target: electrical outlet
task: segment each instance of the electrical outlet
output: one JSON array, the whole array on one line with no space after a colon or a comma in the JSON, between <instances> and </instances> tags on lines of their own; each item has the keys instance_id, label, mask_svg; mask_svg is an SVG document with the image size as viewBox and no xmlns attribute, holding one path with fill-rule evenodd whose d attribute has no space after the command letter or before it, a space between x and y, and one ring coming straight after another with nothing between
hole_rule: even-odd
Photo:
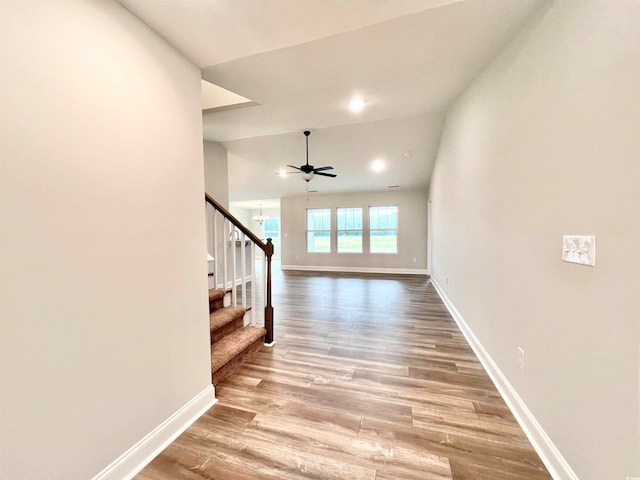
<instances>
[{"instance_id":1,"label":"electrical outlet","mask_svg":"<svg viewBox=\"0 0 640 480\"><path fill-rule=\"evenodd\" d=\"M523 372L525 369L525 353L523 348L522 347L518 347L518 356L517 361L518 365Z\"/></svg>"},{"instance_id":2,"label":"electrical outlet","mask_svg":"<svg viewBox=\"0 0 640 480\"><path fill-rule=\"evenodd\" d=\"M562 257L565 262L575 263L590 266L595 266L596 256L596 237L592 235L563 235L563 246Z\"/></svg>"},{"instance_id":3,"label":"electrical outlet","mask_svg":"<svg viewBox=\"0 0 640 480\"><path fill-rule=\"evenodd\" d=\"M412 260L413 263L416 263L417 259L416 257L413 257Z\"/></svg>"},{"instance_id":4,"label":"electrical outlet","mask_svg":"<svg viewBox=\"0 0 640 480\"><path fill-rule=\"evenodd\" d=\"M449 283L449 279L447 277L446 279L446 285L450 284Z\"/></svg>"}]
</instances>

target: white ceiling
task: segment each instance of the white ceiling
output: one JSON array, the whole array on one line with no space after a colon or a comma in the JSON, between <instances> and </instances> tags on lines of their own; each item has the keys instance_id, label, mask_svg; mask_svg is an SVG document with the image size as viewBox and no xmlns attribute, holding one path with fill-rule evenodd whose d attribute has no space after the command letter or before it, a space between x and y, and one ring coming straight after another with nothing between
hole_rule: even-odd
<instances>
[{"instance_id":1,"label":"white ceiling","mask_svg":"<svg viewBox=\"0 0 640 480\"><path fill-rule=\"evenodd\" d=\"M246 107L212 112L203 115L204 139L222 143L228 149L230 201L270 199L305 193L305 183L296 174L283 178L273 175L287 164L300 165L306 161L303 130L310 129L309 160L314 166L333 165L338 178L315 177L308 186L320 192L378 191L397 184L402 188L427 187L447 108L492 59L523 24L546 0L120 0L124 5L200 67L204 79L255 102ZM365 110L356 115L346 108L355 94L364 98ZM384 160L388 168L375 175L368 167L376 157Z\"/></svg>"}]
</instances>

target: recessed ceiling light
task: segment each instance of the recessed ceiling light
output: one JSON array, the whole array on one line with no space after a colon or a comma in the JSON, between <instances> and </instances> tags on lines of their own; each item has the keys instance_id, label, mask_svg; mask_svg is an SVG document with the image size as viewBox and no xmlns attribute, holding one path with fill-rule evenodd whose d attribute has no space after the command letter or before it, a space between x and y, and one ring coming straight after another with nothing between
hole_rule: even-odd
<instances>
[{"instance_id":1,"label":"recessed ceiling light","mask_svg":"<svg viewBox=\"0 0 640 480\"><path fill-rule=\"evenodd\" d=\"M362 111L364 109L365 103L364 105L364 100L360 97L355 97L350 101L349 106L350 111L354 113L358 113Z\"/></svg>"},{"instance_id":2,"label":"recessed ceiling light","mask_svg":"<svg viewBox=\"0 0 640 480\"><path fill-rule=\"evenodd\" d=\"M372 163L371 168L374 172L380 172L385 169L385 163L381 159L377 159Z\"/></svg>"},{"instance_id":3,"label":"recessed ceiling light","mask_svg":"<svg viewBox=\"0 0 640 480\"><path fill-rule=\"evenodd\" d=\"M286 177L287 173L285 170L280 170L278 173L278 175L282 177Z\"/></svg>"}]
</instances>

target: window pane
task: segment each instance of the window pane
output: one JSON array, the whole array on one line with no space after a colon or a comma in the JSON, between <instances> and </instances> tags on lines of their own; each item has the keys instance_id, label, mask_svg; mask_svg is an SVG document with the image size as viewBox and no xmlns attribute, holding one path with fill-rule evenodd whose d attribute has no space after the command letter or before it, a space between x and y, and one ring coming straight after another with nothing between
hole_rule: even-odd
<instances>
[{"instance_id":1,"label":"window pane","mask_svg":"<svg viewBox=\"0 0 640 480\"><path fill-rule=\"evenodd\" d=\"M370 229L378 229L378 223L379 225L378 218L378 207L370 207Z\"/></svg>"},{"instance_id":2,"label":"window pane","mask_svg":"<svg viewBox=\"0 0 640 480\"><path fill-rule=\"evenodd\" d=\"M265 220L263 225L263 229L265 232L270 231L270 232L279 230L279 220L281 220L277 217L270 217L269 219Z\"/></svg>"},{"instance_id":3,"label":"window pane","mask_svg":"<svg viewBox=\"0 0 640 480\"><path fill-rule=\"evenodd\" d=\"M337 211L337 220L338 218L337 227L338 230L346 230L361 229L362 227L362 208L338 208Z\"/></svg>"},{"instance_id":4,"label":"window pane","mask_svg":"<svg viewBox=\"0 0 640 480\"><path fill-rule=\"evenodd\" d=\"M321 216L322 216L322 227L320 227L324 230L330 230L330 210L328 209L323 209Z\"/></svg>"},{"instance_id":5,"label":"window pane","mask_svg":"<svg viewBox=\"0 0 640 480\"><path fill-rule=\"evenodd\" d=\"M343 253L362 253L362 231L339 231L337 235L338 245L338 252Z\"/></svg>"},{"instance_id":6,"label":"window pane","mask_svg":"<svg viewBox=\"0 0 640 480\"><path fill-rule=\"evenodd\" d=\"M307 233L307 252L330 252L330 232L315 232L311 231Z\"/></svg>"},{"instance_id":7,"label":"window pane","mask_svg":"<svg viewBox=\"0 0 640 480\"><path fill-rule=\"evenodd\" d=\"M330 230L330 209L307 209L307 230Z\"/></svg>"},{"instance_id":8,"label":"window pane","mask_svg":"<svg viewBox=\"0 0 640 480\"><path fill-rule=\"evenodd\" d=\"M390 228L397 229L397 207L388 207L388 227Z\"/></svg>"},{"instance_id":9,"label":"window pane","mask_svg":"<svg viewBox=\"0 0 640 480\"><path fill-rule=\"evenodd\" d=\"M385 207L380 207L379 212L379 224L378 229L383 229L388 228L387 213L387 211Z\"/></svg>"},{"instance_id":10,"label":"window pane","mask_svg":"<svg viewBox=\"0 0 640 480\"><path fill-rule=\"evenodd\" d=\"M371 253L397 253L397 235L395 230L378 230L371 232L370 243L370 249Z\"/></svg>"}]
</instances>

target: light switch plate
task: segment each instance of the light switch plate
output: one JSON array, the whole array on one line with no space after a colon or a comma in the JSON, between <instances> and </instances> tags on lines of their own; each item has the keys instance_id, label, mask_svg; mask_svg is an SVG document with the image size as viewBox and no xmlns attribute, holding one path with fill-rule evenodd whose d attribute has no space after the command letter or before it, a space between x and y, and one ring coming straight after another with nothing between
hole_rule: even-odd
<instances>
[{"instance_id":1,"label":"light switch plate","mask_svg":"<svg viewBox=\"0 0 640 480\"><path fill-rule=\"evenodd\" d=\"M583 235L563 235L563 244L562 257L564 261L574 263L591 266L595 266L596 254L596 240L595 236Z\"/></svg>"}]
</instances>

